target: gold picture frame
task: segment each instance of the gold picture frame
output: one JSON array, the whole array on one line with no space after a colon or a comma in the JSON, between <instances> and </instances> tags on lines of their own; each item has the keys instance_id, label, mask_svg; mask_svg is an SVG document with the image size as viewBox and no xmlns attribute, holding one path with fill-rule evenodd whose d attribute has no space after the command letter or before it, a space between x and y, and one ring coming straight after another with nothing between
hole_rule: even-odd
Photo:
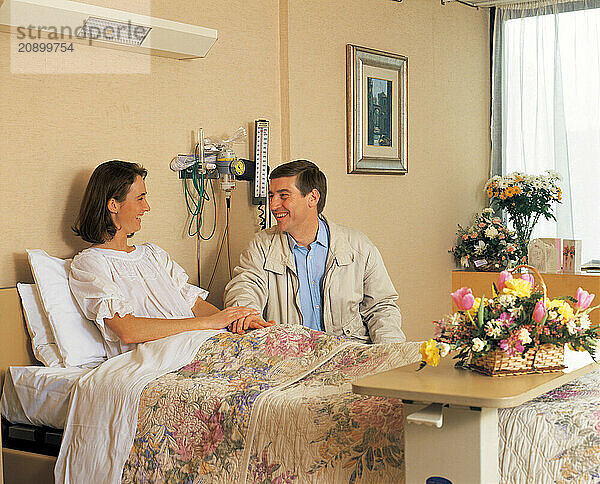
<instances>
[{"instance_id":1,"label":"gold picture frame","mask_svg":"<svg viewBox=\"0 0 600 484\"><path fill-rule=\"evenodd\" d=\"M408 173L407 146L407 119L408 57L348 44L347 49L347 169L349 174L388 174L403 175Z\"/></svg>"}]
</instances>

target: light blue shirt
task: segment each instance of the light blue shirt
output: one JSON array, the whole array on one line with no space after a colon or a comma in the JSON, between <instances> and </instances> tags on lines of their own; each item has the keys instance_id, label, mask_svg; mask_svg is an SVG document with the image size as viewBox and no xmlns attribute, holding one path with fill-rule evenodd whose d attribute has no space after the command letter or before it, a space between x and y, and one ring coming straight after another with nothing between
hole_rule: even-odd
<instances>
[{"instance_id":1,"label":"light blue shirt","mask_svg":"<svg viewBox=\"0 0 600 484\"><path fill-rule=\"evenodd\" d=\"M319 226L316 240L307 247L298 244L291 235L287 233L290 248L293 252L299 284L299 294L303 325L312 329L323 331L322 306L322 285L329 244L329 229L326 223L319 217Z\"/></svg>"}]
</instances>

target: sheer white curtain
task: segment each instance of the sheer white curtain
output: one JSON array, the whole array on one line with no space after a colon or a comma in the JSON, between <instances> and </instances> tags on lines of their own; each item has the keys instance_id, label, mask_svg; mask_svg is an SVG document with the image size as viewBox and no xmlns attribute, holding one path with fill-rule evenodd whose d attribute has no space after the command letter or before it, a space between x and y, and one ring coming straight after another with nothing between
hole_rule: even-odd
<instances>
[{"instance_id":1,"label":"sheer white curtain","mask_svg":"<svg viewBox=\"0 0 600 484\"><path fill-rule=\"evenodd\" d=\"M536 175L548 169L556 170L562 175L563 203L556 206L557 222L541 220L534 230L533 237L553 237L581 239L583 263L592 258L600 259L600 7L600 0L581 1L547 1L531 3L525 7L497 8L495 24L492 133L493 141L493 158L492 169L495 174L505 174L516 170Z\"/></svg>"}]
</instances>

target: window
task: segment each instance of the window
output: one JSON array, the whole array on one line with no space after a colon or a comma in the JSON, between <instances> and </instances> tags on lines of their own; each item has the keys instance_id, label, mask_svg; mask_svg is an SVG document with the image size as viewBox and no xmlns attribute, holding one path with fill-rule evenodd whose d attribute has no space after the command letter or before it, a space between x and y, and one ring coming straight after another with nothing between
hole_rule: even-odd
<instances>
[{"instance_id":1,"label":"window","mask_svg":"<svg viewBox=\"0 0 600 484\"><path fill-rule=\"evenodd\" d=\"M555 237L583 239L582 263L592 258L600 259L600 8L590 8L599 2L580 1L534 9L497 9L494 62L493 131L494 172L504 174L515 171L537 174L549 169L558 171L563 177L564 202L555 208L558 222L541 220L534 231L533 237Z\"/></svg>"}]
</instances>

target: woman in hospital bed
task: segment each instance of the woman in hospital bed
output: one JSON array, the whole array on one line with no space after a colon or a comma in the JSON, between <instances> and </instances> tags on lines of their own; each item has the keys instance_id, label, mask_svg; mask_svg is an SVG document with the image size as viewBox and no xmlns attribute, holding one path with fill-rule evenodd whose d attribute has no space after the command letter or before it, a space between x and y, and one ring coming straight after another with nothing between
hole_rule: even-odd
<instances>
[{"instance_id":1,"label":"woman in hospital bed","mask_svg":"<svg viewBox=\"0 0 600 484\"><path fill-rule=\"evenodd\" d=\"M128 239L141 228L141 218L150 208L146 196L145 178L148 171L136 163L114 160L99 165L92 174L85 192L78 217L73 228L76 234L93 245L74 257L69 278L71 291L87 318L95 322L102 333L108 358L132 349L137 344L192 330L228 328L242 334L244 330L270 326L273 322L264 322L256 310L243 307L231 307L221 311L203 299L208 293L202 289L187 283L188 277L182 268L170 258L169 254L152 243L129 245Z\"/></svg>"}]
</instances>

